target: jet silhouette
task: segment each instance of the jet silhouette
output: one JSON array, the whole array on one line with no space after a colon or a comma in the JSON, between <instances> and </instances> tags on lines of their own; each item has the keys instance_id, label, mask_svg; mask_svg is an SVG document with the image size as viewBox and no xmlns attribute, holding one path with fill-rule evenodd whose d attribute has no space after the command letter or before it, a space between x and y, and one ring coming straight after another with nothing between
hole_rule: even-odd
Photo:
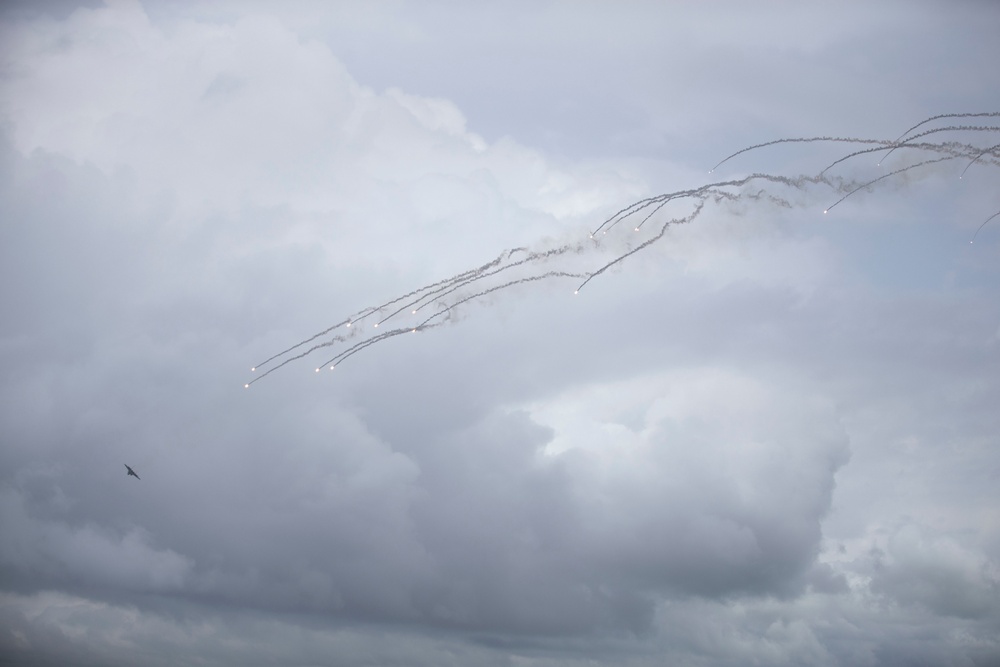
<instances>
[{"instance_id":1,"label":"jet silhouette","mask_svg":"<svg viewBox=\"0 0 1000 667\"><path fill-rule=\"evenodd\" d=\"M126 464L124 464L127 469L127 476L135 476L137 479L141 479L135 472L133 469Z\"/></svg>"}]
</instances>

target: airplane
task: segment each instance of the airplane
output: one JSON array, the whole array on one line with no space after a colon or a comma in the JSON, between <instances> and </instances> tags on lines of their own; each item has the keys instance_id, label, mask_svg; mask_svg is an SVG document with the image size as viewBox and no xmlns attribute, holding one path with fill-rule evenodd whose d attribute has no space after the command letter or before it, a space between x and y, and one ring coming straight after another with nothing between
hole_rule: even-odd
<instances>
[{"instance_id":1,"label":"airplane","mask_svg":"<svg viewBox=\"0 0 1000 667\"><path fill-rule=\"evenodd\" d=\"M131 467L126 464L124 464L127 469L127 476L134 476L138 479L141 479L135 472Z\"/></svg>"}]
</instances>

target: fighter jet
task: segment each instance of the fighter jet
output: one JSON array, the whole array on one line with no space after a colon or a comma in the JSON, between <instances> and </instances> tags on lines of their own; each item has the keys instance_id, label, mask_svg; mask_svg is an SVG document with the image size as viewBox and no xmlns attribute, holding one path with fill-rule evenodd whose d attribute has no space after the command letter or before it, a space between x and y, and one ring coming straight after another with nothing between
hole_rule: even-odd
<instances>
[{"instance_id":1,"label":"fighter jet","mask_svg":"<svg viewBox=\"0 0 1000 667\"><path fill-rule=\"evenodd\" d=\"M126 464L124 464L127 469L127 476L135 476L137 479L141 479L135 472L133 469Z\"/></svg>"}]
</instances>

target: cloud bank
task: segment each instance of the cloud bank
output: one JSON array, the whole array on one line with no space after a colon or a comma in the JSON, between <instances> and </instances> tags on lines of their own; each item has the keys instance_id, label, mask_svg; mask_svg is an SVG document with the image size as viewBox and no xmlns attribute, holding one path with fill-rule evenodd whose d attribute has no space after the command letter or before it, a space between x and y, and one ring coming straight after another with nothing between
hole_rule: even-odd
<instances>
[{"instance_id":1,"label":"cloud bank","mask_svg":"<svg viewBox=\"0 0 1000 667\"><path fill-rule=\"evenodd\" d=\"M202 10L110 1L101 7L10 8L3 17L0 170L0 396L0 656L16 664L124 664L801 665L990 664L1000 659L997 503L997 235L988 225L970 249L969 236L995 208L996 162L929 166L860 192L823 217L830 198L809 189L782 193L789 201L728 200L611 269L573 298L574 281L517 285L458 308L446 327L385 341L329 374L294 363L245 392L249 366L347 315L493 259L501 249L561 247L641 197L703 185L707 169L734 150L776 136L834 133L888 138L936 112L937 93L962 110L996 110L993 46L958 29L969 15L987 25L997 12L982 6L873 9L868 15L762 10L760 30L741 30L736 16L707 31L702 9L668 8L545 5L534 14L536 30L499 37L517 12L456 9L448 22L432 2L422 18L391 4L334 8L207 5ZM892 60L859 82L848 53L879 54L888 45L919 62L960 41L968 47L933 71L957 73L934 91ZM844 97L849 81L887 97L869 119L855 106L814 105L813 121L844 115L843 125L803 128L810 91L826 86ZM796 174L842 150L778 148L755 155L764 169ZM882 172L868 163L846 165L837 177L861 184ZM645 56L658 27L685 38ZM939 24L939 39L922 46L910 34L928 22ZM604 25L605 56L592 68L591 41ZM782 73L811 85L796 94L780 83ZM968 132L954 139L988 148L990 140ZM638 243L624 238L604 247L621 254ZM793 25L827 27L812 40ZM365 45L344 26L371 31ZM499 49L510 60L482 69ZM680 67L694 51L704 63ZM143 478L125 478L123 461Z\"/></svg>"}]
</instances>

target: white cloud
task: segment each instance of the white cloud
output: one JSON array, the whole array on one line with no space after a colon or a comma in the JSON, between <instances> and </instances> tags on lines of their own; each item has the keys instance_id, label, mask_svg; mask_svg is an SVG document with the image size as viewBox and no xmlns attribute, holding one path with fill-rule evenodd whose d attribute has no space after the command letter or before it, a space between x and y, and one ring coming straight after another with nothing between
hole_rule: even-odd
<instances>
[{"instance_id":1,"label":"white cloud","mask_svg":"<svg viewBox=\"0 0 1000 667\"><path fill-rule=\"evenodd\" d=\"M611 384L575 388L571 396L556 396L532 408L536 419L552 428L555 435L546 454L555 461L565 461L581 502L585 536L581 551L624 563L626 572L636 567L664 587L708 595L724 594L736 590L769 590L782 595L782 587L806 570L818 549L819 523L828 509L834 486L833 476L848 459L847 439L828 400L808 397L729 371L708 368L658 374Z\"/></svg>"}]
</instances>

